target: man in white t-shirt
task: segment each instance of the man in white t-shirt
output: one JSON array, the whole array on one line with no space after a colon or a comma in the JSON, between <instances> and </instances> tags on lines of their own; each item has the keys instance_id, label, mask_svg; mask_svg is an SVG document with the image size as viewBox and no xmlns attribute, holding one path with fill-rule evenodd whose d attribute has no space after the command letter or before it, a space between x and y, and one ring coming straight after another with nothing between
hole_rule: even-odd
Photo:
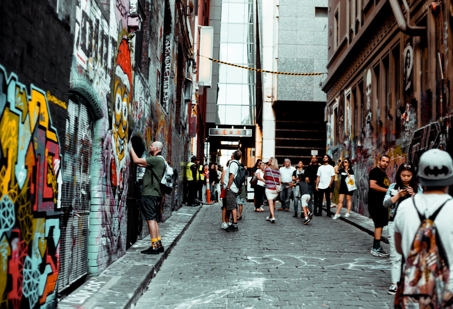
<instances>
[{"instance_id":1,"label":"man in white t-shirt","mask_svg":"<svg viewBox=\"0 0 453 309\"><path fill-rule=\"evenodd\" d=\"M237 204L236 199L239 192L239 188L235 185L234 180L237 174L239 167L239 161L242 155L241 150L236 150L232 155L232 159L229 164L226 174L228 175L228 181L226 187L225 206L227 211L231 211L232 216L233 220L233 224L226 229L227 232L234 232L238 231L237 220Z\"/></svg>"},{"instance_id":2,"label":"man in white t-shirt","mask_svg":"<svg viewBox=\"0 0 453 309\"><path fill-rule=\"evenodd\" d=\"M434 221L437 231L444 248L450 266L449 285L447 288L453 294L453 273L452 269L453 261L453 226L452 222L453 214L453 200L448 193L448 186L453 185L453 163L452 159L448 153L438 149L432 149L425 152L420 158L418 173L419 182L423 189L423 193L415 195L413 199L407 199L400 204L394 220L395 240L395 247L397 252L403 255L403 259L407 260L416 233L421 223L417 210L424 216L426 210L430 216L437 211L440 206L444 204Z\"/></svg>"},{"instance_id":3,"label":"man in white t-shirt","mask_svg":"<svg viewBox=\"0 0 453 309\"><path fill-rule=\"evenodd\" d=\"M281 207L276 210L280 211L289 211L291 191L294 186L292 179L292 176L295 170L295 169L292 165L291 167L291 162L289 158L285 158L284 162L284 166L279 169L280 173L282 186L282 190L280 194Z\"/></svg>"},{"instance_id":4,"label":"man in white t-shirt","mask_svg":"<svg viewBox=\"0 0 453 309\"><path fill-rule=\"evenodd\" d=\"M331 187L333 183L335 175L335 171L332 165L330 165L331 159L327 154L323 156L323 164L319 167L317 172L316 189L319 193L319 197L316 202L314 208L314 213L320 216L322 215L322 206L323 196L325 196L327 212L327 216L331 218L331 213L330 208L331 202L330 197Z\"/></svg>"}]
</instances>

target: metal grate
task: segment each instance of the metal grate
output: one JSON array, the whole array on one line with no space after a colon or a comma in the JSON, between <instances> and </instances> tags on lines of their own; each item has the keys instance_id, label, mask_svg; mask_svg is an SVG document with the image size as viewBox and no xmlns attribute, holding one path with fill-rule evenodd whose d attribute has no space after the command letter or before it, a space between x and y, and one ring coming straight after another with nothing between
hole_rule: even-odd
<instances>
[{"instance_id":1,"label":"metal grate","mask_svg":"<svg viewBox=\"0 0 453 309\"><path fill-rule=\"evenodd\" d=\"M63 156L63 161L62 172L63 176L62 197L62 204L63 214L61 220L60 265L60 270L58 282L58 290L61 291L69 286L78 279L87 274L88 270L88 237L90 202L90 187L89 180L90 165L92 149L92 122L89 116L88 111L81 98L77 96L71 96L68 105L68 118L66 122L66 135Z\"/></svg>"}]
</instances>

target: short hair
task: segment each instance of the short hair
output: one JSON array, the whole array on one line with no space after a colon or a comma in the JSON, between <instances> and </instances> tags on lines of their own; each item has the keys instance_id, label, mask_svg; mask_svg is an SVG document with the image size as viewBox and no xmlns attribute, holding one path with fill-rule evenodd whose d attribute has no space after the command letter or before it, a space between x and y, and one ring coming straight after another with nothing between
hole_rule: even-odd
<instances>
[{"instance_id":1,"label":"short hair","mask_svg":"<svg viewBox=\"0 0 453 309\"><path fill-rule=\"evenodd\" d=\"M242 154L243 153L239 150L237 150L233 152L233 157L235 160L239 160L241 158Z\"/></svg>"},{"instance_id":2,"label":"short hair","mask_svg":"<svg viewBox=\"0 0 453 309\"><path fill-rule=\"evenodd\" d=\"M380 159L379 157L379 161L381 161L383 157L387 157L390 161L390 156L387 154L381 154Z\"/></svg>"},{"instance_id":3,"label":"short hair","mask_svg":"<svg viewBox=\"0 0 453 309\"><path fill-rule=\"evenodd\" d=\"M284 160L285 162L289 161L291 164L291 160L289 158L285 158Z\"/></svg>"},{"instance_id":4,"label":"short hair","mask_svg":"<svg viewBox=\"0 0 453 309\"><path fill-rule=\"evenodd\" d=\"M159 141L155 141L150 144L153 145L153 143L155 147L158 148L159 151L157 152L161 152L163 149L163 143Z\"/></svg>"}]
</instances>

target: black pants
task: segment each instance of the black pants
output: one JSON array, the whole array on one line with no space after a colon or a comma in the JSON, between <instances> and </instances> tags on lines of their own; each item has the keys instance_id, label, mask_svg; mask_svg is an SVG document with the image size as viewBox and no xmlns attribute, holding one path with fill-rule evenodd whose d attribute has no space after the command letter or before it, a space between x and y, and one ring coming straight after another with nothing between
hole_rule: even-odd
<instances>
[{"instance_id":1,"label":"black pants","mask_svg":"<svg viewBox=\"0 0 453 309\"><path fill-rule=\"evenodd\" d=\"M317 193L318 197L316 201L316 193L315 196L315 213L322 214L322 203L324 195L326 200L327 216L331 216L330 208L331 204L330 195L331 190L329 187L325 189L318 189Z\"/></svg>"},{"instance_id":2,"label":"black pants","mask_svg":"<svg viewBox=\"0 0 453 309\"><path fill-rule=\"evenodd\" d=\"M254 204L256 209L261 208L259 207L263 205L263 200L265 192L265 187L257 185L256 185L254 189L255 204Z\"/></svg>"},{"instance_id":3,"label":"black pants","mask_svg":"<svg viewBox=\"0 0 453 309\"><path fill-rule=\"evenodd\" d=\"M198 191L198 183L195 181L188 181L187 184L187 191L188 189L187 196L187 205L189 205L193 206L195 203L195 198Z\"/></svg>"}]
</instances>

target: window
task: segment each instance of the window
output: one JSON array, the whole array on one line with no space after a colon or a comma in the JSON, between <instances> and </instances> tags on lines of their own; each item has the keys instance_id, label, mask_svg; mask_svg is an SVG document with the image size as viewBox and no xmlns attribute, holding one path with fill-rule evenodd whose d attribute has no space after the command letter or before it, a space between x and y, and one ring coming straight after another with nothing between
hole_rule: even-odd
<instances>
[{"instance_id":1,"label":"window","mask_svg":"<svg viewBox=\"0 0 453 309\"><path fill-rule=\"evenodd\" d=\"M328 8L326 7L315 7L315 17L328 17Z\"/></svg>"}]
</instances>

